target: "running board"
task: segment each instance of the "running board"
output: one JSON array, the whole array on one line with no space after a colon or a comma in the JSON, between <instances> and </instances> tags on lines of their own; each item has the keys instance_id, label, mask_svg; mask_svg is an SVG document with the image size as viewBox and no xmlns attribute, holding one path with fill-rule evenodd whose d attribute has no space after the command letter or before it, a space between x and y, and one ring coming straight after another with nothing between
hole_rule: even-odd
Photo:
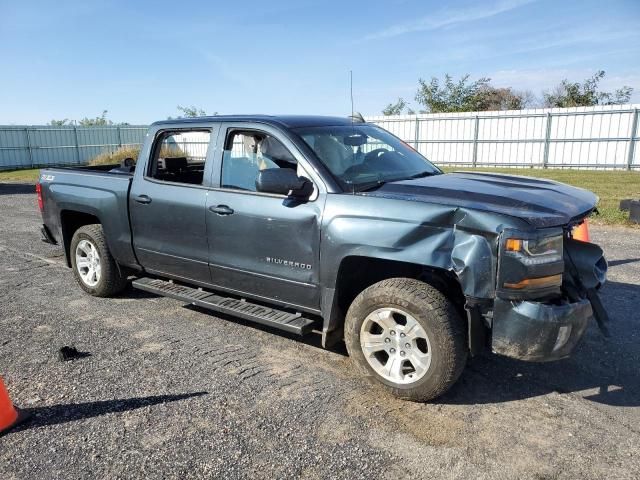
<instances>
[{"instance_id":1,"label":"running board","mask_svg":"<svg viewBox=\"0 0 640 480\"><path fill-rule=\"evenodd\" d=\"M173 283L174 282L144 277L134 280L131 285L137 289L172 298L210 310L239 317L251 321L301 335L308 333L312 330L313 320L301 316L301 314L275 309L252 303L243 299L238 299L219 295L200 289Z\"/></svg>"}]
</instances>

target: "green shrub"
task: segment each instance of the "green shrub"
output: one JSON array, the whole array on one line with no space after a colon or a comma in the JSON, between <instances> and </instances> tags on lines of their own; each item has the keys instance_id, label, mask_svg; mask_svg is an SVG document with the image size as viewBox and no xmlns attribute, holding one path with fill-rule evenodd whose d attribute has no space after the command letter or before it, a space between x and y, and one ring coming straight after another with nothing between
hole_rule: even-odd
<instances>
[{"instance_id":1,"label":"green shrub","mask_svg":"<svg viewBox=\"0 0 640 480\"><path fill-rule=\"evenodd\" d=\"M119 164L126 158L133 158L136 162L140 151L140 146L124 146L112 152L106 152L98 155L89 161L88 165L92 166L103 165Z\"/></svg>"},{"instance_id":2,"label":"green shrub","mask_svg":"<svg viewBox=\"0 0 640 480\"><path fill-rule=\"evenodd\" d=\"M134 158L134 163L137 161L140 150L140 146L124 146L113 152L107 152L100 154L93 158L88 162L88 166L107 165L120 164L125 158ZM183 150L178 147L162 147L160 154L160 158L175 157L184 157L188 156Z\"/></svg>"}]
</instances>

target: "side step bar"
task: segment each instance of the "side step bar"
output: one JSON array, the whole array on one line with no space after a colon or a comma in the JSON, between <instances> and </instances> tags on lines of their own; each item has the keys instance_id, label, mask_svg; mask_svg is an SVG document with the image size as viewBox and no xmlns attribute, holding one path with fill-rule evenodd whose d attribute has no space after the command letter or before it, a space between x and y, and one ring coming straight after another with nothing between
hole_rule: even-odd
<instances>
[{"instance_id":1,"label":"side step bar","mask_svg":"<svg viewBox=\"0 0 640 480\"><path fill-rule=\"evenodd\" d=\"M292 333L303 335L311 331L313 326L313 320L303 317L298 313L293 313L264 306L235 298L226 297L196 288L173 283L173 282L145 277L134 280L131 285L135 288L159 295L169 297L207 309L214 311L239 317L250 321L277 328Z\"/></svg>"}]
</instances>

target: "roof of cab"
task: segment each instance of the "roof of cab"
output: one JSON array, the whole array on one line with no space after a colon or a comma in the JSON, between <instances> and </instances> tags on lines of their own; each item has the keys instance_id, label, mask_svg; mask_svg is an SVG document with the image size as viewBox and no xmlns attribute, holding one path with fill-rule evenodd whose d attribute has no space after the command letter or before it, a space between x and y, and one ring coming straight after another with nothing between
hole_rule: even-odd
<instances>
[{"instance_id":1,"label":"roof of cab","mask_svg":"<svg viewBox=\"0 0 640 480\"><path fill-rule=\"evenodd\" d=\"M210 122L256 122L289 128L324 126L333 126L350 125L353 121L347 117L303 115L217 115L215 116L209 116L166 120L154 122L153 125L182 124Z\"/></svg>"}]
</instances>

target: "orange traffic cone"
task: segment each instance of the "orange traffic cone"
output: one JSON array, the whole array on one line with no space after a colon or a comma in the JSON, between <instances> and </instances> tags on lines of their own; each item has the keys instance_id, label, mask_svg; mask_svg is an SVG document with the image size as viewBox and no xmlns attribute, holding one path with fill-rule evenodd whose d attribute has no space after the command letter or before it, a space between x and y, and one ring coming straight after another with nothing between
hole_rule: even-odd
<instances>
[{"instance_id":1,"label":"orange traffic cone","mask_svg":"<svg viewBox=\"0 0 640 480\"><path fill-rule=\"evenodd\" d=\"M0 435L16 425L26 419L24 412L16 408L11 401L2 379L0 376Z\"/></svg>"},{"instance_id":2,"label":"orange traffic cone","mask_svg":"<svg viewBox=\"0 0 640 480\"><path fill-rule=\"evenodd\" d=\"M575 227L572 232L572 237L577 240L585 242L590 242L590 238L587 218L582 223Z\"/></svg>"}]
</instances>

